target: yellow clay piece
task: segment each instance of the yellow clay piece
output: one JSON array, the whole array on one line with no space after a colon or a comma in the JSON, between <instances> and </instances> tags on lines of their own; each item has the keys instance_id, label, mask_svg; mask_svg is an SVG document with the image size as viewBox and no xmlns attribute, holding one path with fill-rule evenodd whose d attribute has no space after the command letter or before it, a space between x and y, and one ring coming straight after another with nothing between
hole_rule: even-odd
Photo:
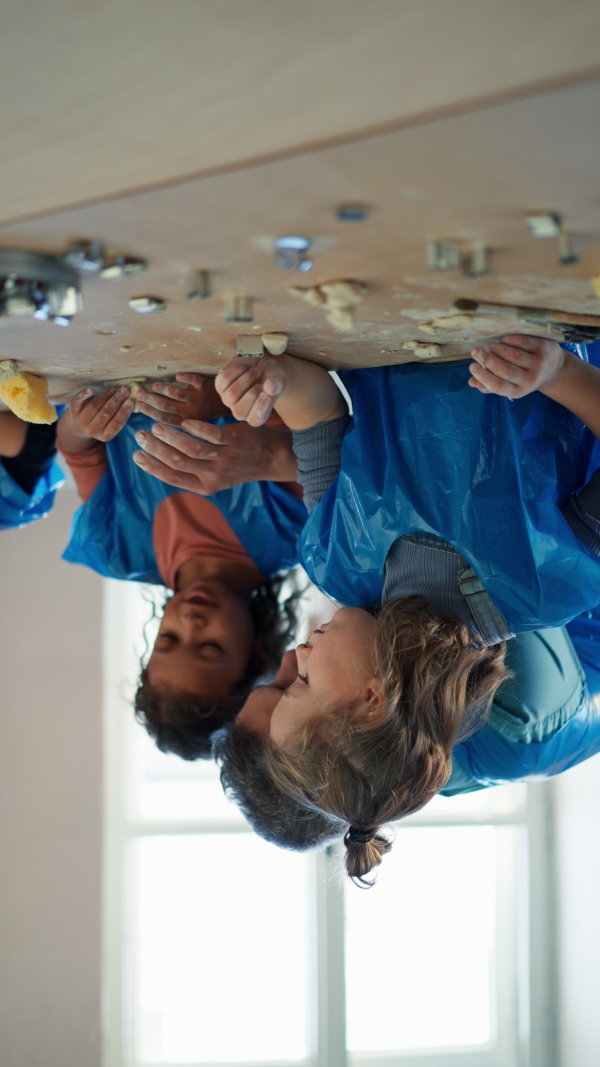
<instances>
[{"instance_id":1,"label":"yellow clay piece","mask_svg":"<svg viewBox=\"0 0 600 1067\"><path fill-rule=\"evenodd\" d=\"M26 372L22 372L0 383L0 398L13 413L22 420L30 423L45 424L50 424L55 422L58 416L55 407L47 401L48 384L44 378Z\"/></svg>"}]
</instances>

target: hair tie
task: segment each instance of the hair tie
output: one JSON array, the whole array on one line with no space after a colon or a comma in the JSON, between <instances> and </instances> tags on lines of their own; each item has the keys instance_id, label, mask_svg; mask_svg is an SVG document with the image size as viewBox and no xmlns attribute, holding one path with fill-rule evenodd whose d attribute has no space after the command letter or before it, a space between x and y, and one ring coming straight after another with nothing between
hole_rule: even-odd
<instances>
[{"instance_id":1,"label":"hair tie","mask_svg":"<svg viewBox=\"0 0 600 1067\"><path fill-rule=\"evenodd\" d=\"M349 840L357 844L367 844L375 837L376 831L372 829L363 830L350 826L348 833Z\"/></svg>"}]
</instances>

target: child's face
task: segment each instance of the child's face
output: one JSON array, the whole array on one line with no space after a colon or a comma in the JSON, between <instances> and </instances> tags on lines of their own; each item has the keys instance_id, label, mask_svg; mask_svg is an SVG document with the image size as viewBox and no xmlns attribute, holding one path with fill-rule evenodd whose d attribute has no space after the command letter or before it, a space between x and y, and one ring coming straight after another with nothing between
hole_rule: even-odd
<instances>
[{"instance_id":1,"label":"child's face","mask_svg":"<svg viewBox=\"0 0 600 1067\"><path fill-rule=\"evenodd\" d=\"M182 692L209 699L217 699L231 694L236 686L245 676L253 649L254 633L248 598L221 582L212 580L195 583L174 595L166 604L153 651L148 664L149 683L155 688Z\"/></svg>"},{"instance_id":2,"label":"child's face","mask_svg":"<svg viewBox=\"0 0 600 1067\"><path fill-rule=\"evenodd\" d=\"M290 676L294 664L284 657L279 675L271 685L258 688L251 694L236 720L264 736L269 735L275 744L284 746L287 739L312 718L322 715L330 708L347 705L376 696L380 690L379 680L374 676L373 659L376 622L367 612L356 608L339 609L330 622L323 625L313 632L310 641L296 647L297 675L293 681Z\"/></svg>"}]
</instances>

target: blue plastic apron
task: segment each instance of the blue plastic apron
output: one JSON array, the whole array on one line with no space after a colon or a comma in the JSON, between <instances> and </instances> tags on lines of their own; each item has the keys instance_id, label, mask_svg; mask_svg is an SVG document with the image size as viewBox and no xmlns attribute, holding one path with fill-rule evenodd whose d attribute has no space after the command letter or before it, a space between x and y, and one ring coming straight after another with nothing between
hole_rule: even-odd
<instances>
[{"instance_id":1,"label":"blue plastic apron","mask_svg":"<svg viewBox=\"0 0 600 1067\"><path fill-rule=\"evenodd\" d=\"M56 492L64 483L64 476L59 466L54 462L48 471L39 478L31 495L20 487L6 471L0 459L0 530L19 528L37 520L46 517L53 507Z\"/></svg>"},{"instance_id":2,"label":"blue plastic apron","mask_svg":"<svg viewBox=\"0 0 600 1067\"><path fill-rule=\"evenodd\" d=\"M132 457L138 447L134 435L139 429L151 430L152 420L136 413L114 440L107 444L108 469L89 500L75 513L69 544L62 558L70 562L80 563L108 577L162 584L154 552L152 531L155 512L166 496L185 491L159 481L137 466ZM252 482L206 496L222 513L261 573L266 577L297 565L297 537L306 519L306 507L276 482Z\"/></svg>"},{"instance_id":3,"label":"blue plastic apron","mask_svg":"<svg viewBox=\"0 0 600 1067\"><path fill-rule=\"evenodd\" d=\"M448 795L465 792L508 781L549 777L560 773L600 752L600 610L574 619L566 628L580 661L585 678L583 697L575 711L562 726L541 740L525 743L511 740L491 723L486 724L471 737L455 746L453 753L453 774L442 792Z\"/></svg>"},{"instance_id":4,"label":"blue plastic apron","mask_svg":"<svg viewBox=\"0 0 600 1067\"><path fill-rule=\"evenodd\" d=\"M0 530L18 528L46 517L54 506L56 491L62 487L65 480L63 472L56 462L53 462L48 471L39 478L32 493L25 492L6 471L0 458ZM55 405L59 417L65 409L66 405Z\"/></svg>"},{"instance_id":5,"label":"blue plastic apron","mask_svg":"<svg viewBox=\"0 0 600 1067\"><path fill-rule=\"evenodd\" d=\"M416 531L435 534L453 545L470 563L514 634L559 625L600 603L600 560L577 539L559 510L572 493L582 487L600 461L596 440L576 417L538 392L514 402L469 388L468 363L429 366L411 365L339 372L353 402L353 422L344 440L339 475L307 520L300 542L300 560L317 587L345 605L367 606L381 601L384 561L395 538Z\"/></svg>"}]
</instances>

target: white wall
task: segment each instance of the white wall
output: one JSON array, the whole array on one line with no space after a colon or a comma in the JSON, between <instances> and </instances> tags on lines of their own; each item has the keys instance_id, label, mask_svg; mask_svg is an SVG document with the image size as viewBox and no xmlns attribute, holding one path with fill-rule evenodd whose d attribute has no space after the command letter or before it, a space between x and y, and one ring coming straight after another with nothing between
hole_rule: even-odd
<instances>
[{"instance_id":1,"label":"white wall","mask_svg":"<svg viewBox=\"0 0 600 1067\"><path fill-rule=\"evenodd\" d=\"M557 778L554 783L556 824L556 891L558 910L558 943L557 947L560 1050L560 1067L598 1067L600 1058L600 755Z\"/></svg>"},{"instance_id":2,"label":"white wall","mask_svg":"<svg viewBox=\"0 0 600 1067\"><path fill-rule=\"evenodd\" d=\"M100 1064L102 767L101 736L101 581L96 575L60 561L76 500L74 489L60 492L56 509L48 519L18 531L0 531L0 1064L4 1067L94 1067Z\"/></svg>"}]
</instances>

